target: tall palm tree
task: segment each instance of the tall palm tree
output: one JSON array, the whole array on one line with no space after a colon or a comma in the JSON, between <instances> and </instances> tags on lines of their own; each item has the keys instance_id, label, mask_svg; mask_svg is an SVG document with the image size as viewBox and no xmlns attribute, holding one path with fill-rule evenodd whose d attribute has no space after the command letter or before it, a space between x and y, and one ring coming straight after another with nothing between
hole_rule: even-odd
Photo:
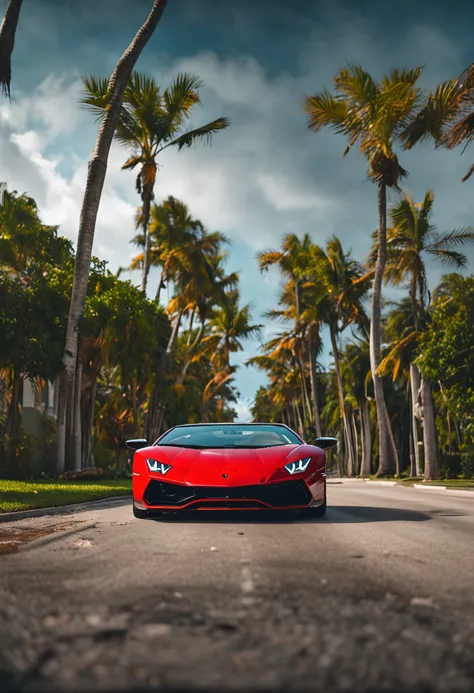
<instances>
[{"instance_id":1,"label":"tall palm tree","mask_svg":"<svg viewBox=\"0 0 474 693\"><path fill-rule=\"evenodd\" d=\"M119 60L107 84L108 106L101 123L91 160L89 164L86 185L80 217L73 285L67 325L62 374L58 400L57 470L60 474L64 470L65 458L65 417L68 395L71 390L76 367L79 324L84 312L96 221L106 174L108 158L115 131L120 119L125 91L137 61L159 23L168 0L153 0L151 11L129 46Z\"/></svg>"},{"instance_id":2,"label":"tall palm tree","mask_svg":"<svg viewBox=\"0 0 474 693\"><path fill-rule=\"evenodd\" d=\"M287 306L287 310L282 312L276 311L270 311L268 317L275 319L283 318L287 320L293 319L295 324L294 331L296 351L294 353L298 361L303 388L305 384L303 369L303 364L305 360L305 351L310 371L312 406L314 424L317 436L321 436L321 423L318 400L318 393L316 371L316 359L321 349L318 320L308 313L307 308L304 304L304 294L301 287L304 270L308 263L311 244L311 237L306 233L301 240L294 234L288 234L284 237L281 250L268 250L260 252L257 257L261 272L268 270L272 266L277 266L286 282L280 302ZM306 346L302 345L306 339Z\"/></svg>"},{"instance_id":3,"label":"tall palm tree","mask_svg":"<svg viewBox=\"0 0 474 693\"><path fill-rule=\"evenodd\" d=\"M334 79L335 92L333 96L328 90L306 98L304 106L307 113L309 129L316 133L327 127L349 138L345 156L357 142L360 150L368 160L368 177L378 186L378 234L379 240L372 295L372 307L370 328L371 366L374 385L380 446L378 475L394 472L397 461L397 453L383 392L383 383L377 372L381 359L381 296L386 257L386 233L387 215L386 188L398 188L399 181L407 174L399 162L394 146L402 138L409 119L415 113L420 97L420 90L416 85L422 71L420 67L411 70L394 70L378 84L360 65L353 63L340 70Z\"/></svg>"},{"instance_id":4,"label":"tall palm tree","mask_svg":"<svg viewBox=\"0 0 474 693\"><path fill-rule=\"evenodd\" d=\"M365 274L361 265L352 257L350 252L344 252L340 239L334 236L327 242L326 249L316 245L311 246L311 264L306 271L307 279L305 283L306 290L313 296L313 304L317 306L321 322L328 324L333 354L339 395L340 411L344 426L348 464L348 470L350 477L356 473L352 429L345 410L345 400L338 341L340 333L351 324L365 325L367 321L363 307L363 302L370 288L371 273Z\"/></svg>"},{"instance_id":5,"label":"tall palm tree","mask_svg":"<svg viewBox=\"0 0 474 693\"><path fill-rule=\"evenodd\" d=\"M414 322L413 300L410 296L395 304L386 317L384 324L384 335L388 350L379 367L379 375L384 376L391 375L393 383L397 382L402 387L406 386L410 398L411 408L411 419L410 476L420 476L418 421L422 419L419 401L420 381L420 374L415 362L419 333Z\"/></svg>"},{"instance_id":6,"label":"tall palm tree","mask_svg":"<svg viewBox=\"0 0 474 693\"><path fill-rule=\"evenodd\" d=\"M13 52L16 32L21 8L23 0L10 0L7 6L2 24L0 30L0 87L3 93L10 98L11 76L11 59Z\"/></svg>"},{"instance_id":7,"label":"tall palm tree","mask_svg":"<svg viewBox=\"0 0 474 693\"><path fill-rule=\"evenodd\" d=\"M398 285L408 277L410 289L410 300L413 324L416 332L422 330L426 323L429 297L424 256L428 255L446 264L451 264L458 268L465 267L468 259L458 249L464 245L474 242L474 229L466 228L439 234L430 221L435 198L433 190L428 190L422 203L416 204L407 192L392 209L390 215L392 226L388 232L388 248L386 274L386 280ZM433 400L430 381L421 374L420 390L423 407L423 432L425 459L425 480L438 479L439 473ZM419 377L416 365L412 363L410 368L412 377L412 396L414 404Z\"/></svg>"},{"instance_id":8,"label":"tall palm tree","mask_svg":"<svg viewBox=\"0 0 474 693\"><path fill-rule=\"evenodd\" d=\"M474 62L458 77L441 83L434 91L428 94L425 102L421 108L411 120L402 138L406 148L411 149L415 144L424 139L431 138L435 141L436 147L445 147L451 150L461 144L467 145L474 140ZM474 172L474 163L463 178L462 182L467 181Z\"/></svg>"},{"instance_id":9,"label":"tall palm tree","mask_svg":"<svg viewBox=\"0 0 474 693\"><path fill-rule=\"evenodd\" d=\"M130 156L121 168L125 170L140 169L135 184L142 201L142 232L144 240L144 257L142 271L142 290L146 291L149 268L149 237L148 230L151 204L153 200L159 157L164 150L170 147L177 147L179 152L183 147L190 147L200 141L210 142L213 134L228 127L229 120L222 117L193 130L186 130L186 124L190 121L195 107L202 104L199 91L203 84L197 76L184 73L177 76L170 87L162 91L155 79L142 73L136 72L132 76L125 93L121 115L115 134L116 140L130 152ZM106 79L90 76L84 78L84 96L81 102L93 113L103 117L109 105L107 83Z\"/></svg>"}]
</instances>

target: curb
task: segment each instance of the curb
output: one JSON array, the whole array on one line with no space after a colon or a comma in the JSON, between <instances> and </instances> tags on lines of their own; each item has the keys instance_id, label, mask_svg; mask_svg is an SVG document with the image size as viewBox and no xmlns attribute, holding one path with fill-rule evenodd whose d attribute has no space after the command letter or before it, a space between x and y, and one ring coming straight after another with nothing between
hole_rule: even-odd
<instances>
[{"instance_id":1,"label":"curb","mask_svg":"<svg viewBox=\"0 0 474 693\"><path fill-rule=\"evenodd\" d=\"M432 490L447 490L447 486L446 486L438 485L440 486L434 485L416 484L412 484L414 488Z\"/></svg>"},{"instance_id":2,"label":"curb","mask_svg":"<svg viewBox=\"0 0 474 693\"><path fill-rule=\"evenodd\" d=\"M96 527L97 521L83 523L80 527L73 528L60 532L52 533L42 537L40 537L24 544L20 545L15 553L18 553L33 550L43 546L70 536Z\"/></svg>"},{"instance_id":3,"label":"curb","mask_svg":"<svg viewBox=\"0 0 474 693\"><path fill-rule=\"evenodd\" d=\"M44 516L79 512L93 509L104 503L108 504L130 499L132 495L123 494L125 495L103 498L85 502L60 506L19 511L4 513L0 513L0 523L11 522L29 518L41 517Z\"/></svg>"},{"instance_id":4,"label":"curb","mask_svg":"<svg viewBox=\"0 0 474 693\"><path fill-rule=\"evenodd\" d=\"M375 485L394 487L396 486L406 488L413 488L431 491L444 491L450 494L459 493L464 495L467 497L470 493L474 498L474 488L470 489L466 489L440 485L426 484L422 483L408 484L402 482L396 481L375 480L364 478L348 478L342 477L339 483L347 483L358 482L371 483Z\"/></svg>"}]
</instances>

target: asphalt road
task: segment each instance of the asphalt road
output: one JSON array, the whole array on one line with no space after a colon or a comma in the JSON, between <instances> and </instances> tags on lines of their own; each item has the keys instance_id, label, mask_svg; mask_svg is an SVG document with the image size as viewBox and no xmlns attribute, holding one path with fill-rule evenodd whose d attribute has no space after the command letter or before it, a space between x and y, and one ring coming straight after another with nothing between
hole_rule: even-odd
<instances>
[{"instance_id":1,"label":"asphalt road","mask_svg":"<svg viewBox=\"0 0 474 693\"><path fill-rule=\"evenodd\" d=\"M356 481L328 486L329 510L324 520L298 520L292 517L239 514L216 516L206 512L176 520L134 520L128 502L68 516L65 520L96 525L76 524L74 533L52 535L47 544L0 556L0 690L28 692L87 691L238 691L405 692L474 691L474 495L388 487ZM40 527L66 521L59 516L18 522L16 528ZM1 525L5 531L16 527Z\"/></svg>"}]
</instances>

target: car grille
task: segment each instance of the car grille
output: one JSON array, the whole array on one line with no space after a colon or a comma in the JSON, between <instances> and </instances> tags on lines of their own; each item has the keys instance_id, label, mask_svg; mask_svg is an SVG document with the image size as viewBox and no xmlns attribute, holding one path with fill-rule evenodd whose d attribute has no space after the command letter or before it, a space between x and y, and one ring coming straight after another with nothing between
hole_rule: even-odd
<instances>
[{"instance_id":1,"label":"car grille","mask_svg":"<svg viewBox=\"0 0 474 693\"><path fill-rule=\"evenodd\" d=\"M235 487L214 487L196 486L188 487L177 484L155 480L150 481L145 491L144 500L149 506L171 506L178 507L193 503L193 507L251 507L266 506L279 507L308 505L311 499L311 495L305 482L301 479L267 485L262 484L258 485ZM245 506L241 505L245 501Z\"/></svg>"}]
</instances>

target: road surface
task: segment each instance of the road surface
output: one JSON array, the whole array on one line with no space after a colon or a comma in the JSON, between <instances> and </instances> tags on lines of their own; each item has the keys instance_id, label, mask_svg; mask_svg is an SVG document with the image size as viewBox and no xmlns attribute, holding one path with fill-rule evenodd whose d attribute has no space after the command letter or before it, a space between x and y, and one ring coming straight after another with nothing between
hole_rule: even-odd
<instances>
[{"instance_id":1,"label":"road surface","mask_svg":"<svg viewBox=\"0 0 474 693\"><path fill-rule=\"evenodd\" d=\"M329 510L324 520L303 520L282 516L272 518L239 514L216 516L206 513L175 519L146 521L133 519L128 501L65 518L77 532L51 535L49 543L0 556L0 691L26 693L68 691L237 691L420 692L474 691L474 495L390 487L354 481L328 486ZM18 521L17 527L37 527L65 521L63 516ZM3 532L16 527L1 525Z\"/></svg>"}]
</instances>

